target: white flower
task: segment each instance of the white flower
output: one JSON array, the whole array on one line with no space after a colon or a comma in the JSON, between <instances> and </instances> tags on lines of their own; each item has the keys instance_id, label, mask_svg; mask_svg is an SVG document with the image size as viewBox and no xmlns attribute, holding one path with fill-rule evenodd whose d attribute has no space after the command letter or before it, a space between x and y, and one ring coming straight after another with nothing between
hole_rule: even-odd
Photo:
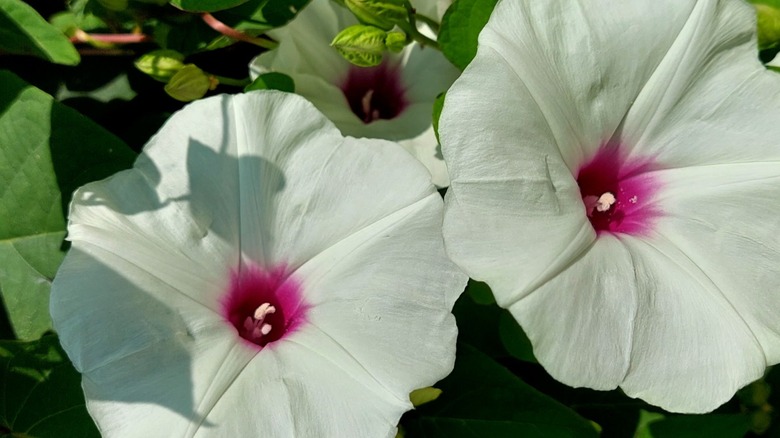
<instances>
[{"instance_id":1,"label":"white flower","mask_svg":"<svg viewBox=\"0 0 780 438\"><path fill-rule=\"evenodd\" d=\"M257 57L249 66L254 75L270 71L280 72L293 77L297 93L307 98L330 119L345 135L386 139L398 142L428 168L436 185L442 187L448 185L447 171L439 150L432 126L432 111L435 98L449 87L460 72L435 49L422 47L415 43L408 45L399 55L387 54L384 62L379 66L371 68L355 67L340 56L329 44L340 31L358 22L352 14L331 0L313 0L291 23L269 34L281 42L278 48Z\"/></svg>"},{"instance_id":2,"label":"white flower","mask_svg":"<svg viewBox=\"0 0 780 438\"><path fill-rule=\"evenodd\" d=\"M172 117L147 146L134 168L77 190L71 209L69 231L72 247L54 281L51 306L54 325L69 356L81 373L89 411L105 436L223 436L227 437L348 436L393 436L401 413L411 408L409 391L432 384L452 370L457 329L450 308L467 280L445 257L440 230L442 202L423 166L391 142L346 138L303 98L273 91L233 96L219 96L194 103Z\"/></svg>"},{"instance_id":3,"label":"white flower","mask_svg":"<svg viewBox=\"0 0 780 438\"><path fill-rule=\"evenodd\" d=\"M737 389L761 376L767 365L780 362L780 250L780 81L757 61L753 8L738 0L591 1L584 4L560 0L500 2L480 37L477 56L448 93L439 131L452 181L446 200L444 231L448 254L473 278L488 282L501 306L508 308L530 336L537 358L555 378L574 386L608 389L619 386L628 394L673 411L706 412L728 400Z\"/></svg>"}]
</instances>

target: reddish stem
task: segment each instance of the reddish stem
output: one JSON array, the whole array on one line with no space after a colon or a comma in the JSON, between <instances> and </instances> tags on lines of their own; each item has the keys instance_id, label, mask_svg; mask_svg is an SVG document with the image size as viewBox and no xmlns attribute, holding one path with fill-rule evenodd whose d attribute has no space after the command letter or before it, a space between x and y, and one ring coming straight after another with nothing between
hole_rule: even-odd
<instances>
[{"instance_id":1,"label":"reddish stem","mask_svg":"<svg viewBox=\"0 0 780 438\"><path fill-rule=\"evenodd\" d=\"M223 35L236 40L246 42L266 48L271 49L277 46L271 41L262 38L252 37L229 26L220 21L209 13L203 13L201 16L204 22L213 29Z\"/></svg>"},{"instance_id":2,"label":"reddish stem","mask_svg":"<svg viewBox=\"0 0 780 438\"><path fill-rule=\"evenodd\" d=\"M90 34L80 30L77 30L75 34L70 39L71 42L90 42L94 41L98 42L116 44L129 44L147 42L153 40L150 36L143 34L137 34L133 33L129 34Z\"/></svg>"}]
</instances>

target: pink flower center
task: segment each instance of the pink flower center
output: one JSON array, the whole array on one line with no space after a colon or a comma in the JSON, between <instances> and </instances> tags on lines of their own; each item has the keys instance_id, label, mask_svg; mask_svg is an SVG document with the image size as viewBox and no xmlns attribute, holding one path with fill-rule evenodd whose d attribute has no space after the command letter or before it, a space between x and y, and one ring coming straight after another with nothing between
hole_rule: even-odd
<instances>
[{"instance_id":1,"label":"pink flower center","mask_svg":"<svg viewBox=\"0 0 780 438\"><path fill-rule=\"evenodd\" d=\"M637 235L645 234L651 230L655 219L661 213L652 201L660 183L650 172L655 169L653 159L626 158L623 145L609 143L602 146L591 160L579 168L577 180L587 215L594 229L599 233L603 232L622 233Z\"/></svg>"},{"instance_id":2,"label":"pink flower center","mask_svg":"<svg viewBox=\"0 0 780 438\"><path fill-rule=\"evenodd\" d=\"M405 90L402 84L398 65L384 62L377 66L365 68L365 67L350 66L347 76L341 86L342 91L348 102L353 113L367 124L379 119L392 119L398 116L408 105L405 96Z\"/></svg>"},{"instance_id":3,"label":"pink flower center","mask_svg":"<svg viewBox=\"0 0 780 438\"><path fill-rule=\"evenodd\" d=\"M256 348L262 348L291 334L306 322L306 315L308 307L303 300L299 283L286 274L286 269L280 266L268 271L258 266L248 265L231 274L230 285L222 300L222 309L225 320L235 327L240 337Z\"/></svg>"}]
</instances>

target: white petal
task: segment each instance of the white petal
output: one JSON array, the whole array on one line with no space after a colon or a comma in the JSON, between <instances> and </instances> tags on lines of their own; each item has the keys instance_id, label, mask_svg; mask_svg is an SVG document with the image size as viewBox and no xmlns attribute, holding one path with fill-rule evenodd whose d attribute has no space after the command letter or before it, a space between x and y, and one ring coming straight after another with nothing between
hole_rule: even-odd
<instances>
[{"instance_id":1,"label":"white petal","mask_svg":"<svg viewBox=\"0 0 780 438\"><path fill-rule=\"evenodd\" d=\"M748 326L761 345L770 364L780 362L780 322L776 311L780 306L780 294L776 293L777 281L780 276L780 224L777 219L780 213L777 202L777 189L780 185L780 164L773 162L749 164L735 164L687 168L660 172L666 187L660 202L666 217L659 224L658 232L669 238L714 284Z\"/></svg>"},{"instance_id":2,"label":"white petal","mask_svg":"<svg viewBox=\"0 0 780 438\"><path fill-rule=\"evenodd\" d=\"M750 5L736 1L698 2L690 17L666 56L644 88L626 117L622 134L628 144L633 146L636 154L654 158L659 168L676 168L694 165L762 161L780 159L780 151L776 140L780 134L776 122L780 114L777 103L780 99L780 80L776 73L766 70L757 59L755 31L755 10Z\"/></svg>"},{"instance_id":3,"label":"white petal","mask_svg":"<svg viewBox=\"0 0 780 438\"><path fill-rule=\"evenodd\" d=\"M242 248L253 260L288 264L294 268L349 235L385 216L435 191L423 167L395 144L379 140L343 138L328 120L304 99L283 93L267 93L264 100L239 95L234 99L237 114L265 114L263 119L241 124L239 148L247 144L246 156L261 156L260 162L271 163L263 167L243 167L242 202ZM263 242L262 253L251 253L252 243L248 238L254 235ZM279 174L274 185L258 185L255 181L268 179L274 168ZM359 184L354 183L355 168L363 174ZM251 193L252 187L262 187L264 193ZM298 130L306 123L312 128Z\"/></svg>"},{"instance_id":4,"label":"white petal","mask_svg":"<svg viewBox=\"0 0 780 438\"><path fill-rule=\"evenodd\" d=\"M454 359L456 329L453 318L449 311L465 286L467 278L446 258L440 233L441 201L437 193L432 193L364 228L320 254L301 267L295 274L302 279L307 301L311 304L310 321L351 354L351 360L355 360L399 399L405 399L411 390L431 385L449 373Z\"/></svg>"},{"instance_id":5,"label":"white petal","mask_svg":"<svg viewBox=\"0 0 780 438\"><path fill-rule=\"evenodd\" d=\"M573 168L611 137L644 84L660 62L683 26L690 10L696 2L689 0L665 0L661 2L616 2L607 0L585 2L545 1L502 1L497 5L491 18L480 35L477 55L471 65L494 64L496 56L502 57L529 91L532 98L520 103L524 106L538 106L545 116L566 163ZM510 92L488 95L493 107L513 110L508 104L513 98ZM481 127L482 119L496 116L495 111L473 114L472 123ZM492 75L482 76L484 83L493 81ZM475 75L467 69L463 76Z\"/></svg>"},{"instance_id":6,"label":"white petal","mask_svg":"<svg viewBox=\"0 0 780 438\"><path fill-rule=\"evenodd\" d=\"M68 239L92 244L124 259L158 278L176 290L185 291L204 306L214 308L215 303L209 296L224 286L225 274L238 263L239 223L238 166L235 135L232 124L216 125L212 120L225 118L227 101L221 97L207 102L199 102L174 115L151 141L133 169L118 174L108 180L84 186L73 195ZM233 174L236 178L224 178Z\"/></svg>"},{"instance_id":7,"label":"white petal","mask_svg":"<svg viewBox=\"0 0 780 438\"><path fill-rule=\"evenodd\" d=\"M766 366L766 361L760 345L743 320L715 283L682 251L663 236L645 240L626 238L624 242L632 256L639 293L629 372L621 386L628 396L638 397L673 412L701 413L711 411L731 398L737 389L762 376Z\"/></svg>"},{"instance_id":8,"label":"white petal","mask_svg":"<svg viewBox=\"0 0 780 438\"><path fill-rule=\"evenodd\" d=\"M568 266L597 237L586 217L577 184L558 153L544 116L538 107L531 105L533 99L508 65L490 48L481 52L484 60L488 57L496 62L472 63L469 67L471 74L462 76L447 95L441 121L441 136L444 155L452 180L446 199L444 233L448 255L473 278L490 283L499 305L508 306ZM503 95L507 111L498 114L494 113L494 103L481 97Z\"/></svg>"},{"instance_id":9,"label":"white petal","mask_svg":"<svg viewBox=\"0 0 780 438\"><path fill-rule=\"evenodd\" d=\"M558 380L575 387L584 386L597 389L613 389L622 382L630 363L633 321L637 310L637 293L631 257L619 239L610 235L603 235L587 251L570 266L524 298L512 305L509 309L524 329L533 343L535 356L550 374Z\"/></svg>"},{"instance_id":10,"label":"white petal","mask_svg":"<svg viewBox=\"0 0 780 438\"><path fill-rule=\"evenodd\" d=\"M77 369L83 373L83 385L89 409L103 434L113 436L146 436L158 434L163 423L171 435L185 436L187 429L208 419L204 406L219 398L237 373L249 362L254 353L235 342L235 334L218 315L118 256L86 243L76 242L66 258L54 282L51 304L52 317L61 341Z\"/></svg>"}]
</instances>

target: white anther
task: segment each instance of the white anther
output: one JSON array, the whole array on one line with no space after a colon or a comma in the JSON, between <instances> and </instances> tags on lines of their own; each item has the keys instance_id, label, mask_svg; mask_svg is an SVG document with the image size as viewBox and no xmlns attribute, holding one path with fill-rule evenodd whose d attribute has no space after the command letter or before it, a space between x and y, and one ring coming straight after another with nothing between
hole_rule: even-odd
<instances>
[{"instance_id":1,"label":"white anther","mask_svg":"<svg viewBox=\"0 0 780 438\"><path fill-rule=\"evenodd\" d=\"M615 196L610 192L604 192L601 196L597 197L592 195L586 196L583 199L586 209L586 213L588 217L592 216L594 211L603 212L607 211L615 204L616 200Z\"/></svg>"},{"instance_id":2,"label":"white anther","mask_svg":"<svg viewBox=\"0 0 780 438\"><path fill-rule=\"evenodd\" d=\"M271 331L272 327L270 324L266 323L267 324L263 324L260 330L260 332L263 334L261 335L266 335Z\"/></svg>"},{"instance_id":3,"label":"white anther","mask_svg":"<svg viewBox=\"0 0 780 438\"><path fill-rule=\"evenodd\" d=\"M268 314L272 314L276 312L275 307L269 303L263 303L255 310L254 315L254 320L262 321Z\"/></svg>"},{"instance_id":4,"label":"white anther","mask_svg":"<svg viewBox=\"0 0 780 438\"><path fill-rule=\"evenodd\" d=\"M599 197L597 201L596 210L602 212L609 210L616 201L615 197L611 192L606 192Z\"/></svg>"}]
</instances>

